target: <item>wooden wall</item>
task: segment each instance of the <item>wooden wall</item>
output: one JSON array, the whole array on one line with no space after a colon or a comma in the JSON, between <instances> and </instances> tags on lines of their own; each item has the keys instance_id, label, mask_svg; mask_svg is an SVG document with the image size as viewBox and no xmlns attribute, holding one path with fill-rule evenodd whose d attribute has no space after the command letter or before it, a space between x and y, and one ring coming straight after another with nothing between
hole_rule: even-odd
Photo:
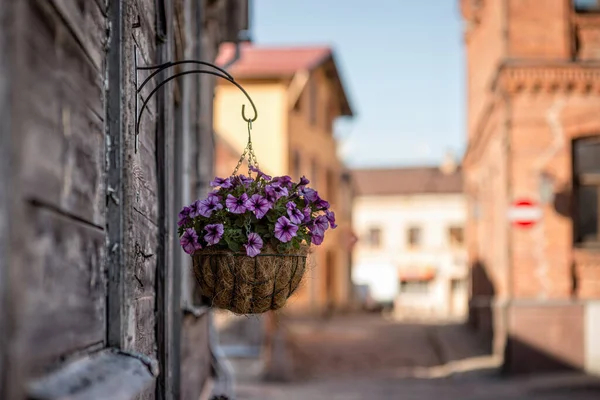
<instances>
[{"instance_id":1,"label":"wooden wall","mask_svg":"<svg viewBox=\"0 0 600 400\"><path fill-rule=\"evenodd\" d=\"M115 390L115 398L156 399L197 399L211 374L213 358L209 348L209 312L194 295L188 271L189 263L177 245L176 216L178 209L205 191L207 178L212 172L212 82L194 76L169 84L152 98L140 124L139 147L135 140L135 97L146 98L154 84L135 94L134 48L138 48L138 64L155 64L184 57L213 61L218 44L240 29L240 22L233 19L241 2L176 0L26 0L20 1L0 0L0 332L0 399L77 397L93 399Z\"/></svg>"}]
</instances>

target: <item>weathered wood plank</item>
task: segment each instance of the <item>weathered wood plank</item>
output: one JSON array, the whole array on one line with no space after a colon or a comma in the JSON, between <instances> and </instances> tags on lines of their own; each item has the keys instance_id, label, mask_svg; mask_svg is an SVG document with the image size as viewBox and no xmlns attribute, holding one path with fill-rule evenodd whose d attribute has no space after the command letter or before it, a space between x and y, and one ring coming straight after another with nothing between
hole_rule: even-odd
<instances>
[{"instance_id":1,"label":"weathered wood plank","mask_svg":"<svg viewBox=\"0 0 600 400\"><path fill-rule=\"evenodd\" d=\"M82 358L66 365L51 374L32 382L28 386L28 393L31 400L129 400L152 387L155 377L151 369L142 359L117 351L106 350Z\"/></svg>"},{"instance_id":2,"label":"weathered wood plank","mask_svg":"<svg viewBox=\"0 0 600 400\"><path fill-rule=\"evenodd\" d=\"M97 85L89 83L99 79L97 72L91 75L85 73L85 64L80 63L72 42L58 18L37 7L37 1L35 6L30 8L29 22L37 30L26 30L27 72L27 86L23 89L24 101L30 113L24 121L24 136L23 153L27 161L23 166L24 195L29 198L39 199L98 226L104 226L104 153L104 128L100 115L104 114L102 102L103 96ZM86 106L86 100L95 106Z\"/></svg>"},{"instance_id":3,"label":"weathered wood plank","mask_svg":"<svg viewBox=\"0 0 600 400\"><path fill-rule=\"evenodd\" d=\"M25 78L23 73L25 62L23 48L24 8L22 3L8 0L0 0L0 190L0 378L0 398L5 399L23 398L24 361L21 348L18 343L21 332L21 318L20 307L24 299L25 264L23 260L23 254L27 246L25 239L23 222L24 212L20 199L21 183L19 172L22 160L21 153L22 134L21 121L27 112L19 98L19 91Z\"/></svg>"},{"instance_id":4,"label":"weathered wood plank","mask_svg":"<svg viewBox=\"0 0 600 400\"><path fill-rule=\"evenodd\" d=\"M133 297L138 298L146 296L153 296L155 292L156 271L158 244L158 228L148 218L134 210L132 214L132 239L133 251L131 261L131 269L133 276L131 282L134 288Z\"/></svg>"},{"instance_id":5,"label":"weathered wood plank","mask_svg":"<svg viewBox=\"0 0 600 400\"><path fill-rule=\"evenodd\" d=\"M35 245L35 251L28 255L28 277L26 289L28 298L23 311L25 318L25 334L22 338L27 345L32 373L38 373L62 356L95 343L103 342L105 338L106 298L106 286L104 270L105 237L101 230L78 222L37 206L28 206L27 236Z\"/></svg>"},{"instance_id":6,"label":"weathered wood plank","mask_svg":"<svg viewBox=\"0 0 600 400\"><path fill-rule=\"evenodd\" d=\"M206 378L210 376L211 360L211 355L208 346L209 339L208 336L208 314L200 318L190 315L183 318L181 349L181 399L198 399L201 393Z\"/></svg>"},{"instance_id":7,"label":"weathered wood plank","mask_svg":"<svg viewBox=\"0 0 600 400\"><path fill-rule=\"evenodd\" d=\"M87 8L98 8L97 3L86 1L82 2L69 0L51 0L49 3L53 5L61 17L65 26L69 29L83 51L94 67L100 72L104 59L104 53L101 46L93 40L93 30L94 26L89 24L88 16L93 13Z\"/></svg>"}]
</instances>

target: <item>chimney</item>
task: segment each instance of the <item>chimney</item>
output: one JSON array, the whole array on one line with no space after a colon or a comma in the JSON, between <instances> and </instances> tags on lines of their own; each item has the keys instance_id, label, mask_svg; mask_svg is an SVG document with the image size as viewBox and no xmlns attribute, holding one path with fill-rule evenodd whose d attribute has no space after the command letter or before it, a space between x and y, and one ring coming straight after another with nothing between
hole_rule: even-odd
<instances>
[{"instance_id":1,"label":"chimney","mask_svg":"<svg viewBox=\"0 0 600 400\"><path fill-rule=\"evenodd\" d=\"M453 152L451 151L447 151L441 164L439 168L441 172L447 175L452 174L457 171L458 165L456 159Z\"/></svg>"}]
</instances>

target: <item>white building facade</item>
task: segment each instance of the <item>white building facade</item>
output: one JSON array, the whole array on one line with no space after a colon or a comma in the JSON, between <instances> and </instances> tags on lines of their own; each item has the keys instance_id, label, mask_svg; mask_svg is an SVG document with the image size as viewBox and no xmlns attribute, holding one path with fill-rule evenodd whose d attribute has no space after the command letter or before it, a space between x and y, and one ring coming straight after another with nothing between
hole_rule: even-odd
<instances>
[{"instance_id":1,"label":"white building facade","mask_svg":"<svg viewBox=\"0 0 600 400\"><path fill-rule=\"evenodd\" d=\"M464 235L466 216L466 205L462 190L462 180L460 170L456 168L427 168L416 168L355 170L354 177L358 192L353 209L353 229L360 236L353 255L353 282L357 285L368 286L371 297L378 303L393 305L395 315L399 317L440 318L464 318L467 313L468 291L468 271Z\"/></svg>"}]
</instances>

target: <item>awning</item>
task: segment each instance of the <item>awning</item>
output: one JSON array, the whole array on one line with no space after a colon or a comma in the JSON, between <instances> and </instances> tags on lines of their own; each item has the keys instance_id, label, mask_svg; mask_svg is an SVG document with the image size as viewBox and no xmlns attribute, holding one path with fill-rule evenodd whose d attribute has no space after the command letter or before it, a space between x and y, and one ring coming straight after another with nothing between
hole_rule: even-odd
<instances>
[{"instance_id":1,"label":"awning","mask_svg":"<svg viewBox=\"0 0 600 400\"><path fill-rule=\"evenodd\" d=\"M399 280L404 281L428 281L434 279L436 274L436 269L431 266L413 266L409 267L399 267Z\"/></svg>"}]
</instances>

